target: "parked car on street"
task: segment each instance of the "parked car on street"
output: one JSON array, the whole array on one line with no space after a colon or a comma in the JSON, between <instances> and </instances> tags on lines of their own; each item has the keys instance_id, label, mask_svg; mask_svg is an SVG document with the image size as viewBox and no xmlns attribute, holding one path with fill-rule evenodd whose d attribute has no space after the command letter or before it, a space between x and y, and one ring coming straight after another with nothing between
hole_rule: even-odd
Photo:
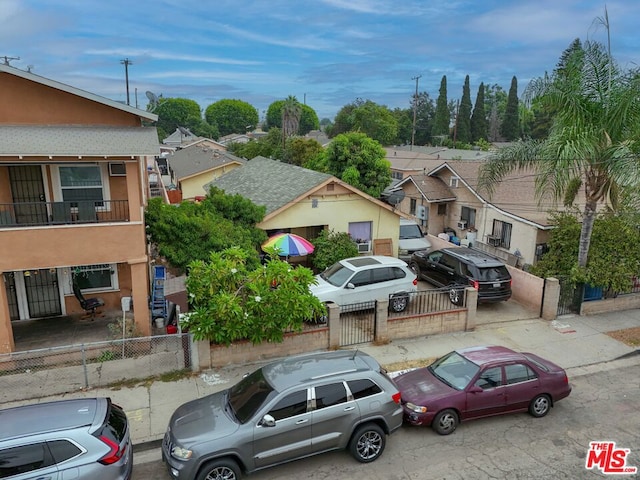
<instances>
[{"instance_id":1,"label":"parked car on street","mask_svg":"<svg viewBox=\"0 0 640 480\"><path fill-rule=\"evenodd\" d=\"M359 304L362 309L371 308L376 300L389 298L389 309L395 312L401 312L405 310L413 295L417 290L417 281L416 274L408 267L407 263L394 257L384 256L361 256L340 260L316 277L317 284L310 287L311 292L323 302L332 302L342 307L348 305L352 308L359 308L353 304Z\"/></svg>"},{"instance_id":2,"label":"parked car on street","mask_svg":"<svg viewBox=\"0 0 640 480\"><path fill-rule=\"evenodd\" d=\"M478 291L478 303L482 303L506 301L511 297L511 276L504 263L492 256L478 250L466 247L452 248L445 248L431 252L416 252L411 256L410 266L417 276L438 287L449 287L449 297L452 303L459 305L463 303L464 297L464 288L471 286Z\"/></svg>"},{"instance_id":3,"label":"parked car on street","mask_svg":"<svg viewBox=\"0 0 640 480\"><path fill-rule=\"evenodd\" d=\"M398 245L398 258L408 263L410 260L413 253L419 251L429 251L432 247L431 243L427 240L419 224L412 220L401 218Z\"/></svg>"},{"instance_id":4,"label":"parked car on street","mask_svg":"<svg viewBox=\"0 0 640 480\"><path fill-rule=\"evenodd\" d=\"M106 398L82 398L27 405L0 410L0 478L27 480L34 479L62 479L127 480L131 478L133 463L133 454L128 421L123 409Z\"/></svg>"},{"instance_id":5,"label":"parked car on street","mask_svg":"<svg viewBox=\"0 0 640 480\"><path fill-rule=\"evenodd\" d=\"M328 451L347 448L357 461L367 463L376 460L384 450L387 436L402 426L402 409L398 390L375 359L360 351L342 350L289 357L267 365L253 372L231 388L184 404L172 415L162 445L162 456L173 479L214 479L237 480L242 474Z\"/></svg>"},{"instance_id":6,"label":"parked car on street","mask_svg":"<svg viewBox=\"0 0 640 480\"><path fill-rule=\"evenodd\" d=\"M556 402L568 396L572 390L566 372L559 366L532 353L519 353L502 346L477 346L450 352L427 367L417 369L397 376L394 380L401 393L405 420L408 424L431 426L438 434L445 435L453 433L461 421L514 412L528 412L535 417L544 417Z\"/></svg>"}]
</instances>

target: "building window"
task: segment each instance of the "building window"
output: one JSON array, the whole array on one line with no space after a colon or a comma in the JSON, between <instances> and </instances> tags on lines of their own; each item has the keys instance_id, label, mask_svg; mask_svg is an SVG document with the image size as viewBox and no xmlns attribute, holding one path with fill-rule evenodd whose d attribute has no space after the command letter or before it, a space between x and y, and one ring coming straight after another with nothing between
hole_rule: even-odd
<instances>
[{"instance_id":1,"label":"building window","mask_svg":"<svg viewBox=\"0 0 640 480\"><path fill-rule=\"evenodd\" d=\"M445 203L439 203L437 207L437 215L442 216L446 215L447 213L447 204Z\"/></svg>"},{"instance_id":2,"label":"building window","mask_svg":"<svg viewBox=\"0 0 640 480\"><path fill-rule=\"evenodd\" d=\"M493 222L493 228L491 237L497 240L498 245L494 246L499 246L506 249L510 249L510 245L512 230L512 224L498 220L494 219Z\"/></svg>"},{"instance_id":3,"label":"building window","mask_svg":"<svg viewBox=\"0 0 640 480\"><path fill-rule=\"evenodd\" d=\"M472 208L463 206L461 209L460 220L466 222L467 228L474 226L475 226L476 210Z\"/></svg>"},{"instance_id":4,"label":"building window","mask_svg":"<svg viewBox=\"0 0 640 480\"><path fill-rule=\"evenodd\" d=\"M78 266L73 268L73 276L72 281L78 284L81 290L108 290L116 288L116 269L114 265L110 264L95 264L97 265Z\"/></svg>"},{"instance_id":5,"label":"building window","mask_svg":"<svg viewBox=\"0 0 640 480\"><path fill-rule=\"evenodd\" d=\"M73 202L71 206L77 206L77 201L93 201L100 202L104 201L103 190L102 173L100 167L96 165L86 165L82 166L62 166L58 167L62 197L62 201Z\"/></svg>"},{"instance_id":6,"label":"building window","mask_svg":"<svg viewBox=\"0 0 640 480\"><path fill-rule=\"evenodd\" d=\"M455 176L450 177L449 186L453 188L457 188L458 187L459 177Z\"/></svg>"},{"instance_id":7,"label":"building window","mask_svg":"<svg viewBox=\"0 0 640 480\"><path fill-rule=\"evenodd\" d=\"M410 212L408 212L412 215L416 215L417 200L413 198L411 199L410 200Z\"/></svg>"},{"instance_id":8,"label":"building window","mask_svg":"<svg viewBox=\"0 0 640 480\"><path fill-rule=\"evenodd\" d=\"M348 225L349 234L356 244L357 244L359 253L367 253L371 251L372 237L372 222L353 222Z\"/></svg>"}]
</instances>

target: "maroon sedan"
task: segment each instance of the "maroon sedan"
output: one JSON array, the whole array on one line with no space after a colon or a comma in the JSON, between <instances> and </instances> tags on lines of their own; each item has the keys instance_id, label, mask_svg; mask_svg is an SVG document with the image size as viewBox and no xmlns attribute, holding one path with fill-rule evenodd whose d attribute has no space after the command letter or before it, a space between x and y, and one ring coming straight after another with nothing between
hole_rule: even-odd
<instances>
[{"instance_id":1,"label":"maroon sedan","mask_svg":"<svg viewBox=\"0 0 640 480\"><path fill-rule=\"evenodd\" d=\"M502 346L478 346L451 352L428 366L399 375L394 380L401 394L405 421L414 425L430 425L438 434L445 435L452 433L461 421L514 412L528 412L535 417L544 417L555 402L568 396L572 390L566 373L560 366L531 353L519 353Z\"/></svg>"}]
</instances>

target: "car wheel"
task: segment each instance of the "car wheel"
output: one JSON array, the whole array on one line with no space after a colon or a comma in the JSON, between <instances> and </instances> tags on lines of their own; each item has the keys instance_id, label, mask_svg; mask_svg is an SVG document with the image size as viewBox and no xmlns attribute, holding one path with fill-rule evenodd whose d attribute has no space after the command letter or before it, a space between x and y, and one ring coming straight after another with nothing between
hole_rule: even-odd
<instances>
[{"instance_id":1,"label":"car wheel","mask_svg":"<svg viewBox=\"0 0 640 480\"><path fill-rule=\"evenodd\" d=\"M409 268L415 273L418 278L421 278L420 268L416 261L411 261L409 264Z\"/></svg>"},{"instance_id":2,"label":"car wheel","mask_svg":"<svg viewBox=\"0 0 640 480\"><path fill-rule=\"evenodd\" d=\"M405 310L408 304L408 296L404 294L400 295L396 295L391 297L389 307L392 311L397 313L401 312Z\"/></svg>"},{"instance_id":3,"label":"car wheel","mask_svg":"<svg viewBox=\"0 0 640 480\"><path fill-rule=\"evenodd\" d=\"M207 463L201 468L197 477L197 480L239 480L241 477L240 469L235 461L228 459L222 459Z\"/></svg>"},{"instance_id":4,"label":"car wheel","mask_svg":"<svg viewBox=\"0 0 640 480\"><path fill-rule=\"evenodd\" d=\"M386 442L386 435L380 426L370 423L362 426L357 429L353 435L350 441L349 447L351 455L358 461L362 463L368 463L374 461L381 455L385 448Z\"/></svg>"},{"instance_id":5,"label":"car wheel","mask_svg":"<svg viewBox=\"0 0 640 480\"><path fill-rule=\"evenodd\" d=\"M546 415L549 411L551 407L551 400L549 396L545 394L542 394L535 397L531 402L529 406L529 413L533 416L538 418Z\"/></svg>"},{"instance_id":6,"label":"car wheel","mask_svg":"<svg viewBox=\"0 0 640 480\"><path fill-rule=\"evenodd\" d=\"M460 288L456 287L450 287L449 292L449 297L451 302L455 305L460 305L463 303L463 299L464 297L463 292Z\"/></svg>"},{"instance_id":7,"label":"car wheel","mask_svg":"<svg viewBox=\"0 0 640 480\"><path fill-rule=\"evenodd\" d=\"M456 430L459 420L457 413L453 409L448 409L440 412L436 415L432 423L432 427L438 434L442 435L446 435L450 434Z\"/></svg>"}]
</instances>

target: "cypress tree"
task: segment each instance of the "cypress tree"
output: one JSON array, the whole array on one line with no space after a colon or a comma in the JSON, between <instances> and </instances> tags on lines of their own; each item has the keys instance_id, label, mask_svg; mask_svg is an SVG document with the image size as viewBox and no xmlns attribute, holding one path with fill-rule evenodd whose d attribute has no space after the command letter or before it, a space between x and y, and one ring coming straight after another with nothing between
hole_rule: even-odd
<instances>
[{"instance_id":1,"label":"cypress tree","mask_svg":"<svg viewBox=\"0 0 640 480\"><path fill-rule=\"evenodd\" d=\"M488 123L485 111L484 90L484 85L482 82L478 89L478 91L475 104L471 118L471 138L472 142L476 142L481 139L488 140Z\"/></svg>"},{"instance_id":2,"label":"cypress tree","mask_svg":"<svg viewBox=\"0 0 640 480\"><path fill-rule=\"evenodd\" d=\"M512 80L508 95L505 113L501 126L501 134L504 139L508 141L516 140L519 136L518 108L517 81L515 75Z\"/></svg>"},{"instance_id":3,"label":"cypress tree","mask_svg":"<svg viewBox=\"0 0 640 480\"><path fill-rule=\"evenodd\" d=\"M472 106L470 94L469 74L465 78L465 79L461 101L456 120L456 126L457 130L456 135L456 141L464 143L471 143L471 112Z\"/></svg>"},{"instance_id":4,"label":"cypress tree","mask_svg":"<svg viewBox=\"0 0 640 480\"><path fill-rule=\"evenodd\" d=\"M433 127L432 136L449 136L450 114L447 99L447 91L446 74L442 78L437 101Z\"/></svg>"}]
</instances>

